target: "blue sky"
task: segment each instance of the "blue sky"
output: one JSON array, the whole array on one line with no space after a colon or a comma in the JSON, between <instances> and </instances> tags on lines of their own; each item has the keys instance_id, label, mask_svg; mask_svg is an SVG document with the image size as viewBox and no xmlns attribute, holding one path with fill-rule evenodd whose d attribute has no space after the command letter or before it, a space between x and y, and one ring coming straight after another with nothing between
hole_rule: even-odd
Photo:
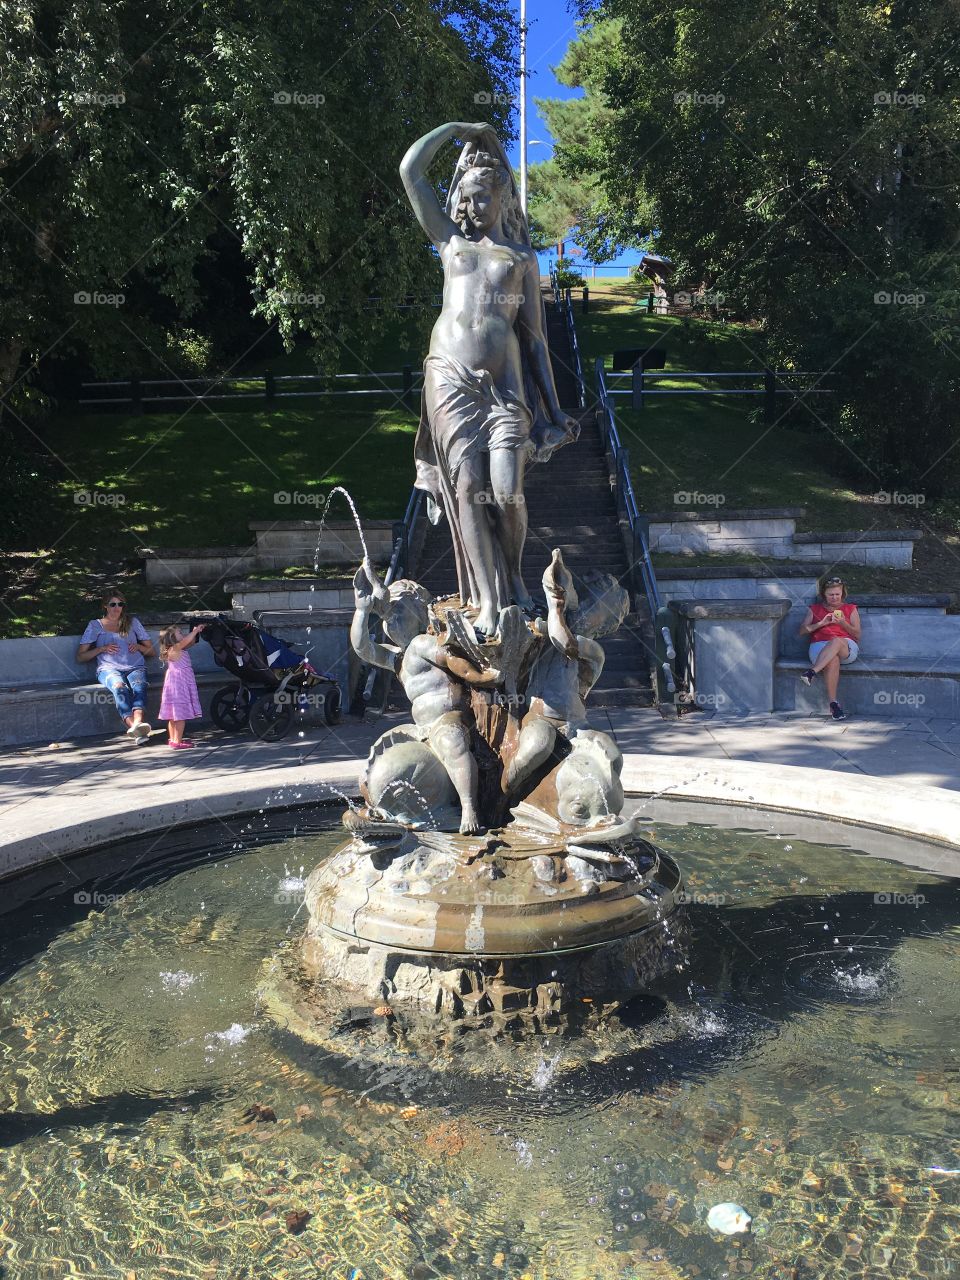
<instances>
[{"instance_id":1,"label":"blue sky","mask_svg":"<svg viewBox=\"0 0 960 1280\"><path fill-rule=\"evenodd\" d=\"M572 98L582 96L583 90L566 88L557 81L552 70L562 59L569 43L576 37L577 31L573 16L568 10L564 0L527 0L528 122L528 163L533 164L550 157L553 151L553 140L545 122L536 110L534 98ZM629 251L605 266L604 274L615 274L617 267L637 263L640 255L634 251ZM519 166L519 142L514 142L509 150L510 159L515 166ZM549 254L541 254L541 268L545 270Z\"/></svg>"},{"instance_id":2,"label":"blue sky","mask_svg":"<svg viewBox=\"0 0 960 1280\"><path fill-rule=\"evenodd\" d=\"M528 38L527 42L528 78L529 139L550 145L531 145L528 149L528 162L533 163L548 158L552 153L552 138L545 123L536 111L533 99L540 97L569 98L583 96L580 89L569 89L559 83L553 75L552 67L561 61L568 45L577 36L574 21L563 0L527 0ZM509 156L514 164L519 164L519 144L514 143Z\"/></svg>"}]
</instances>

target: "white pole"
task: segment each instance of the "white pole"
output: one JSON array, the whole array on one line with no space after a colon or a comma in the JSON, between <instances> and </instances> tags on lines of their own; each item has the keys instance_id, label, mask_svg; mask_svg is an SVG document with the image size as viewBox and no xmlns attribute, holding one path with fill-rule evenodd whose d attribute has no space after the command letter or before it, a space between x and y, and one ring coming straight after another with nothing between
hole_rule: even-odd
<instances>
[{"instance_id":1,"label":"white pole","mask_svg":"<svg viewBox=\"0 0 960 1280\"><path fill-rule=\"evenodd\" d=\"M520 107L520 201L524 218L527 214L527 117L526 72L526 38L527 34L526 17L526 0L520 0L520 56L519 79Z\"/></svg>"}]
</instances>

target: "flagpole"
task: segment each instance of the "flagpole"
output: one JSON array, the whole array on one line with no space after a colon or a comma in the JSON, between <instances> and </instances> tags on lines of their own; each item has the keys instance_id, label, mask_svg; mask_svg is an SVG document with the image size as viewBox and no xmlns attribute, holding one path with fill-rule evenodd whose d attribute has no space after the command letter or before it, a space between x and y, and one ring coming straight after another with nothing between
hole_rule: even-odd
<instances>
[{"instance_id":1,"label":"flagpole","mask_svg":"<svg viewBox=\"0 0 960 1280\"><path fill-rule=\"evenodd\" d=\"M525 218L527 213L527 123L526 44L527 31L526 20L526 0L520 0L520 53L519 76L520 111L520 204Z\"/></svg>"}]
</instances>

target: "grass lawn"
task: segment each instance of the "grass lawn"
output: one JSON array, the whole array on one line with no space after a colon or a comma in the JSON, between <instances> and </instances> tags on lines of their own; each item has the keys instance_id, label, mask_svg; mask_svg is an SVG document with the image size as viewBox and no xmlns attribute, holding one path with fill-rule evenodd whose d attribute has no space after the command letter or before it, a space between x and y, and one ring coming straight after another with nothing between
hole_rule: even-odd
<instances>
[{"instance_id":1,"label":"grass lawn","mask_svg":"<svg viewBox=\"0 0 960 1280\"><path fill-rule=\"evenodd\" d=\"M676 493L718 495L723 502L698 504L706 512L762 507L805 507L807 515L797 523L798 530L863 530L899 527L924 529L925 537L914 546L915 571L882 570L864 575L862 590L957 590L960 580L960 544L955 521L928 507L881 505L872 498L877 488L857 490L838 473L838 447L822 435L780 426L767 427L754 410L761 397L668 396L649 398L643 411L631 410L627 396L614 400L623 444L629 449L632 476L641 511L697 510L698 503L674 501ZM594 358L603 357L609 370L614 349L657 344L667 348L666 370L743 372L763 369L762 334L748 326L647 315L633 305L637 285L591 289L590 314L575 313L587 381L592 389ZM664 379L653 384L659 387L691 386Z\"/></svg>"},{"instance_id":2,"label":"grass lawn","mask_svg":"<svg viewBox=\"0 0 960 1280\"><path fill-rule=\"evenodd\" d=\"M362 520L402 517L414 476L413 443L418 417L388 397L305 399L215 403L212 412L202 408L136 416L107 412L61 412L43 424L43 437L56 459L53 486L42 514L39 544L0 556L0 636L69 633L86 622L101 588L119 584L142 614L187 608L225 608L230 603L220 588L197 594L165 588L145 589L139 569L138 547L251 546L250 520L319 518L321 503L275 504L274 493L295 491L322 499L334 485L343 485L354 495ZM398 314L364 360L349 337L343 340L341 372L399 372L405 364L420 365L438 311L425 305ZM227 373L236 378L257 378L268 370L277 375L309 375L318 372L306 342L285 355L263 359L257 350ZM330 511L332 519L349 519L348 505L338 497ZM95 494L95 502L77 501L82 493Z\"/></svg>"},{"instance_id":3,"label":"grass lawn","mask_svg":"<svg viewBox=\"0 0 960 1280\"><path fill-rule=\"evenodd\" d=\"M402 514L414 476L413 443L418 419L403 407L376 410L367 399L355 410L334 401L299 401L267 410L251 407L231 412L194 409L185 414L107 415L61 415L46 424L44 436L59 460L59 478L49 498L43 545L3 558L0 633L8 636L67 632L90 615L90 600L102 587L120 582L141 612L228 605L221 592L202 598L165 589L147 593L138 577L137 547L252 545L249 520L319 518L320 505L275 503L274 494L281 491L323 496L339 483L355 494L361 518L397 518ZM338 497L330 518L349 519L348 505Z\"/></svg>"}]
</instances>

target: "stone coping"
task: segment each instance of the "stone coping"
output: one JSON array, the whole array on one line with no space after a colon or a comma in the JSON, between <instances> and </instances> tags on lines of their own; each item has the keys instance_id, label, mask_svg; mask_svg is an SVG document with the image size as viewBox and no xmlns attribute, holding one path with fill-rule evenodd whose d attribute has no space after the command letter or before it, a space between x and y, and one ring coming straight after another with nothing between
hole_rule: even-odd
<instances>
[{"instance_id":1,"label":"stone coping","mask_svg":"<svg viewBox=\"0 0 960 1280\"><path fill-rule=\"evenodd\" d=\"M255 579L231 581L224 584L224 591L229 592L307 592L327 589L334 590L353 588L353 575L343 575L330 577L304 578Z\"/></svg>"},{"instance_id":2,"label":"stone coping","mask_svg":"<svg viewBox=\"0 0 960 1280\"><path fill-rule=\"evenodd\" d=\"M836 567L830 564L809 561L799 562L782 561L774 571L768 565L751 563L728 565L653 566L657 579L670 580L755 578L759 579L798 578L816 578ZM654 561L657 553L653 552Z\"/></svg>"},{"instance_id":3,"label":"stone coping","mask_svg":"<svg viewBox=\"0 0 960 1280\"><path fill-rule=\"evenodd\" d=\"M233 820L260 810L301 808L305 799L335 788L355 798L360 759L348 752L333 760L272 760L268 766L211 773L194 770L182 773L175 779L146 777L142 784L118 788L109 784L94 786L64 805L53 792L47 802L17 807L0 820L0 878L134 836L213 819ZM693 800L825 818L946 846L943 874L960 874L960 794L929 786L899 784L886 777L866 778L846 773L785 765L660 754L626 753L622 780L627 795L659 798L666 790L676 800Z\"/></svg>"},{"instance_id":4,"label":"stone coping","mask_svg":"<svg viewBox=\"0 0 960 1280\"><path fill-rule=\"evenodd\" d=\"M328 607L311 611L305 610L263 609L257 611L257 624L269 632L275 627L279 630L285 627L319 627L349 626L355 611L353 607Z\"/></svg>"},{"instance_id":5,"label":"stone coping","mask_svg":"<svg viewBox=\"0 0 960 1280\"><path fill-rule=\"evenodd\" d=\"M892 542L919 541L923 535L922 530L900 528L881 530L875 529L859 531L825 531L796 533L791 538L797 544L835 543Z\"/></svg>"},{"instance_id":6,"label":"stone coping","mask_svg":"<svg viewBox=\"0 0 960 1280\"><path fill-rule=\"evenodd\" d=\"M356 533L356 525L352 519L344 520L323 520L317 519L249 521L248 528L252 531L305 531L318 532L322 529L336 532L351 531ZM363 529L384 529L391 530L398 520L363 518Z\"/></svg>"},{"instance_id":7,"label":"stone coping","mask_svg":"<svg viewBox=\"0 0 960 1280\"><path fill-rule=\"evenodd\" d=\"M875 657L861 654L855 663L842 667L842 678L888 677L897 675L957 678L960 674L960 651L956 654L920 654L915 657ZM775 660L775 666L778 671L801 671L809 668L809 658L802 655L779 655Z\"/></svg>"},{"instance_id":8,"label":"stone coping","mask_svg":"<svg viewBox=\"0 0 960 1280\"><path fill-rule=\"evenodd\" d=\"M243 546L199 547L138 547L137 556L144 559L193 559L236 557L250 557L258 553L254 545L248 544Z\"/></svg>"},{"instance_id":9,"label":"stone coping","mask_svg":"<svg viewBox=\"0 0 960 1280\"><path fill-rule=\"evenodd\" d=\"M671 799L703 801L822 818L871 829L890 832L945 846L955 854L944 858L943 874L960 874L960 794L931 786L899 784L888 777L864 777L844 772L762 762L632 753L624 755L623 785L627 794L655 796L669 789Z\"/></svg>"},{"instance_id":10,"label":"stone coping","mask_svg":"<svg viewBox=\"0 0 960 1280\"><path fill-rule=\"evenodd\" d=\"M793 608L791 600L774 598L769 599L719 600L698 601L694 600L669 601L669 606L685 618L696 620L754 620L781 619Z\"/></svg>"},{"instance_id":11,"label":"stone coping","mask_svg":"<svg viewBox=\"0 0 960 1280\"><path fill-rule=\"evenodd\" d=\"M735 520L760 520L765 519L776 520L804 518L807 509L802 507L788 508L728 509L723 506L692 510L685 506L672 510L640 514L651 523L701 522L714 523Z\"/></svg>"}]
</instances>

